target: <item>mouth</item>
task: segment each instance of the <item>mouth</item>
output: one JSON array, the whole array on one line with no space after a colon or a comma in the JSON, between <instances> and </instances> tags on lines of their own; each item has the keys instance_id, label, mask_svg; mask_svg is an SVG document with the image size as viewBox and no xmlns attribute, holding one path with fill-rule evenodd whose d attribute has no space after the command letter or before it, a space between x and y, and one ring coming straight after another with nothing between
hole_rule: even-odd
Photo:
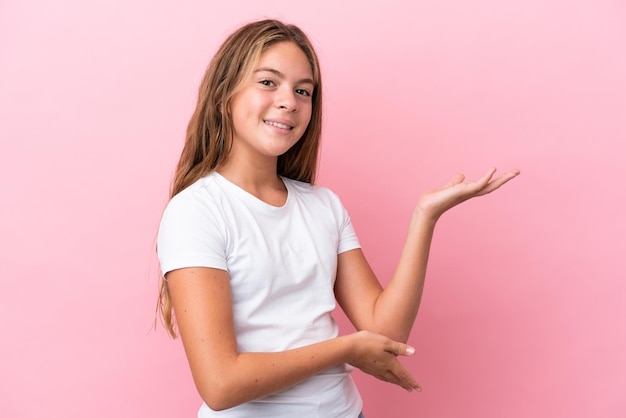
<instances>
[{"instance_id":1,"label":"mouth","mask_svg":"<svg viewBox=\"0 0 626 418\"><path fill-rule=\"evenodd\" d=\"M273 126L282 129L291 130L295 127L286 124L274 121L266 120L264 120L264 123L267 125Z\"/></svg>"}]
</instances>

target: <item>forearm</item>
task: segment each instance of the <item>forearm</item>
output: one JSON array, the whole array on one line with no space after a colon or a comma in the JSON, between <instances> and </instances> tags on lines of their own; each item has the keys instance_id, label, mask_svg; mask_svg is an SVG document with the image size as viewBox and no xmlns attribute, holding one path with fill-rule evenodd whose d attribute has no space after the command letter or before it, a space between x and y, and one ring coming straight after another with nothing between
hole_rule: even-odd
<instances>
[{"instance_id":1,"label":"forearm","mask_svg":"<svg viewBox=\"0 0 626 418\"><path fill-rule=\"evenodd\" d=\"M372 325L372 331L380 333L398 341L406 342L409 336L419 309L424 285L430 249L436 221L434 218L427 216L417 210L412 217L405 243L395 271L390 281L378 297L375 304Z\"/></svg>"},{"instance_id":2,"label":"forearm","mask_svg":"<svg viewBox=\"0 0 626 418\"><path fill-rule=\"evenodd\" d=\"M451 208L471 198L491 193L519 174L519 170L512 170L499 177L494 178L495 169L490 169L485 176L475 182L464 182L465 177L460 174L455 176L442 188L429 191L421 196L412 217L407 238L395 272L385 289L382 288L361 253L341 255L335 289L336 295L343 309L357 329L375 331L398 341L407 341L420 305L432 238L437 219Z\"/></svg>"},{"instance_id":3,"label":"forearm","mask_svg":"<svg viewBox=\"0 0 626 418\"><path fill-rule=\"evenodd\" d=\"M214 410L226 409L251 400L260 398L282 390L338 364L349 362L357 345L353 338L339 337L315 344L282 352L250 353L240 352L234 327L230 278L225 270L207 268L184 268L169 272L167 278L178 327L196 386L203 400Z\"/></svg>"},{"instance_id":4,"label":"forearm","mask_svg":"<svg viewBox=\"0 0 626 418\"><path fill-rule=\"evenodd\" d=\"M212 362L212 367L208 368L199 367L192 370L198 391L203 399L212 409L217 410L227 409L252 400L261 398L286 389L338 364L345 363L350 360L351 348L349 337L339 337L327 341L282 352L268 353L235 353L222 359L218 362Z\"/></svg>"}]
</instances>

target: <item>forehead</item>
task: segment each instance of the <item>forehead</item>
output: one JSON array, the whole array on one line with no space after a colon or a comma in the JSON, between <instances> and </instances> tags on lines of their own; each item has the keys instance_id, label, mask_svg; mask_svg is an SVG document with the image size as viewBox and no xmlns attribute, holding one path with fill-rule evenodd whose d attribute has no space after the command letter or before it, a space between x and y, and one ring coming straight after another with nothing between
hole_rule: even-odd
<instances>
[{"instance_id":1,"label":"forehead","mask_svg":"<svg viewBox=\"0 0 626 418\"><path fill-rule=\"evenodd\" d=\"M297 78L302 78L313 79L313 73L312 66L306 55L299 46L292 42L287 41L285 42L280 42L269 47L262 52L256 66L255 65L254 71L265 69L272 69L278 71L286 76Z\"/></svg>"}]
</instances>

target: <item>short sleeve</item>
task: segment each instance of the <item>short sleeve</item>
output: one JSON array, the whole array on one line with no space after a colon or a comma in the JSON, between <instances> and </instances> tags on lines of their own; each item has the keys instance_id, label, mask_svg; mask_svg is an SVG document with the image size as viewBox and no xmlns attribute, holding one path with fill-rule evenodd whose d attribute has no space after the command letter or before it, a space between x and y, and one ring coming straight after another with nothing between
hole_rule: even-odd
<instances>
[{"instance_id":1,"label":"short sleeve","mask_svg":"<svg viewBox=\"0 0 626 418\"><path fill-rule=\"evenodd\" d=\"M339 231L338 254L357 248L361 248L358 238L348 213L346 209L341 202L338 196L333 193L333 195L336 200L337 208L335 209L339 222Z\"/></svg>"},{"instance_id":2,"label":"short sleeve","mask_svg":"<svg viewBox=\"0 0 626 418\"><path fill-rule=\"evenodd\" d=\"M177 195L170 201L165 210L160 224L157 242L157 251L162 273L165 274L173 270L188 267L207 267L227 270L225 251L226 245L226 235L223 229L223 222L219 221L220 213L210 201L194 190L185 190Z\"/></svg>"}]
</instances>

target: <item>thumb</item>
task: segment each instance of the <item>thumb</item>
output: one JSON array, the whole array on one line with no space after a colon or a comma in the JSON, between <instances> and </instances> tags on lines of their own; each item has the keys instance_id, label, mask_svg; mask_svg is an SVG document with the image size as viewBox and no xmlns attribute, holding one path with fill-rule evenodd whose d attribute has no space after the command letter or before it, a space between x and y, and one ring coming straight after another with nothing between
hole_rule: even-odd
<instances>
[{"instance_id":1,"label":"thumb","mask_svg":"<svg viewBox=\"0 0 626 418\"><path fill-rule=\"evenodd\" d=\"M403 343L397 342L395 342L392 346L390 352L396 355L409 356L411 356L415 354L415 348L409 345Z\"/></svg>"}]
</instances>

